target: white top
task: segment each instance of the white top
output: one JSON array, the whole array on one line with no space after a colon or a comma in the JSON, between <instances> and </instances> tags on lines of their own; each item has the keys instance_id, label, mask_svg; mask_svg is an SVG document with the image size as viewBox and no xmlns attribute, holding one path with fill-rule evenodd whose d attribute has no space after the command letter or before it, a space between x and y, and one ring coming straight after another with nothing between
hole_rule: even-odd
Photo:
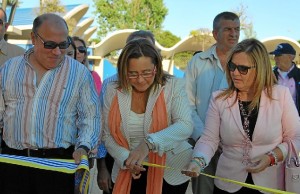
<instances>
[{"instance_id":1,"label":"white top","mask_svg":"<svg viewBox=\"0 0 300 194\"><path fill-rule=\"evenodd\" d=\"M145 137L143 129L144 119L144 115L146 114L138 114L130 110L128 123L129 141L129 149L132 150L136 148L139 145L140 141L144 139ZM112 180L115 182L116 179L118 174L118 171L113 171L112 176ZM147 156L144 160L148 162L148 157Z\"/></svg>"},{"instance_id":2,"label":"white top","mask_svg":"<svg viewBox=\"0 0 300 194\"><path fill-rule=\"evenodd\" d=\"M138 114L132 111L130 111L128 124L129 130L129 139L130 137L129 146L130 150L132 150L136 148L139 144L145 137L143 128L144 120L144 114Z\"/></svg>"}]
</instances>

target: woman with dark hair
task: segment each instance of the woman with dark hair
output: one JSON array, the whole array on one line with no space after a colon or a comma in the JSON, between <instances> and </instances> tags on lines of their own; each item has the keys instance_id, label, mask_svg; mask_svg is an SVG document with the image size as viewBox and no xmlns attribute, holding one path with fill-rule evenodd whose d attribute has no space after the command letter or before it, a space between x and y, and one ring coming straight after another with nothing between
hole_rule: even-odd
<instances>
[{"instance_id":1,"label":"woman with dark hair","mask_svg":"<svg viewBox=\"0 0 300 194\"><path fill-rule=\"evenodd\" d=\"M72 39L76 47L76 60L83 64L88 68L89 68L88 64L89 65L87 57L87 49L86 44L84 40L76 36L73 36ZM90 69L90 71L92 74L94 81L94 82L98 95L100 95L101 88L102 86L102 82L100 77L98 73L97 72Z\"/></svg>"},{"instance_id":2,"label":"woman with dark hair","mask_svg":"<svg viewBox=\"0 0 300 194\"><path fill-rule=\"evenodd\" d=\"M103 140L108 151L115 160L112 175L112 179L115 184L114 186L113 193L129 194L144 193L150 194L171 193L185 194L189 181L189 177L182 175L180 170L169 170L161 168L147 167L142 166L143 161L174 167L174 169L182 169L188 162L192 152L191 145L186 141L193 131L190 108L187 106L188 100L184 90L184 85L183 81L165 73L162 67L162 60L160 54L152 43L143 39L137 39L128 42L122 51L117 63L118 77L117 82L109 82L103 100Z\"/></svg>"},{"instance_id":3,"label":"woman with dark hair","mask_svg":"<svg viewBox=\"0 0 300 194\"><path fill-rule=\"evenodd\" d=\"M67 55L75 59L76 61L76 46L74 42L70 36L68 36L68 40L70 43L70 45L67 49L66 55Z\"/></svg>"},{"instance_id":4,"label":"woman with dark hair","mask_svg":"<svg viewBox=\"0 0 300 194\"><path fill-rule=\"evenodd\" d=\"M86 44L84 40L76 36L73 36L72 39L76 47L76 55L77 53L76 59L81 63L86 65L88 64L87 55L87 49Z\"/></svg>"},{"instance_id":5,"label":"woman with dark hair","mask_svg":"<svg viewBox=\"0 0 300 194\"><path fill-rule=\"evenodd\" d=\"M220 144L222 148L222 153L220 156L217 167L216 176L262 186L270 188L284 190L284 161L287 155L288 145L287 141L291 140L299 146L300 140L300 125L298 113L288 88L276 84L274 78L268 52L263 44L255 39L246 39L236 45L232 50L227 60L227 65L225 69L227 77L228 89L215 92L212 97L210 105L207 113L204 133L197 142L194 149L193 159L187 168L183 173L192 177L197 177L202 170L208 165L212 157ZM261 193L260 191L249 189L240 185L230 183L215 179L214 194L239 193Z\"/></svg>"}]
</instances>

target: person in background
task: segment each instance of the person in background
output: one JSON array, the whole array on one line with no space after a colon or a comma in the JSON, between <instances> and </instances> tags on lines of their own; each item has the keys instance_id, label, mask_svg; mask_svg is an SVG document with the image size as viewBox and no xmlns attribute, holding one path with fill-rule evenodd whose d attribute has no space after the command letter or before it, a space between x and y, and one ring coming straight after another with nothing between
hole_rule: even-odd
<instances>
[{"instance_id":1,"label":"person in background","mask_svg":"<svg viewBox=\"0 0 300 194\"><path fill-rule=\"evenodd\" d=\"M137 39L142 38L149 41L154 45L155 45L155 39L153 33L150 31L142 30L138 30L133 32L127 37L126 41L126 45L129 41ZM116 74L114 74L103 81L103 83L102 90L103 88L105 92L106 86L109 82L112 82L117 81L118 75Z\"/></svg>"},{"instance_id":2,"label":"person in background","mask_svg":"<svg viewBox=\"0 0 300 194\"><path fill-rule=\"evenodd\" d=\"M182 175L179 169L183 168L189 161L192 152L191 145L186 141L192 132L192 126L191 113L189 107L185 104L189 102L185 93L181 91L185 88L183 81L163 72L162 61L160 54L151 42L140 38L128 42L122 51L117 63L118 81L108 83L103 100L103 127L104 131L102 139L108 151L113 157L115 161L112 174L112 179L114 183L113 193L133 194L140 193L154 194L167 193L172 193L185 194L189 181L189 177ZM152 167L142 167L144 161L161 165L166 165L174 168L174 170Z\"/></svg>"},{"instance_id":3,"label":"person in background","mask_svg":"<svg viewBox=\"0 0 300 194\"><path fill-rule=\"evenodd\" d=\"M296 52L294 48L288 43L282 43L278 45L274 51L268 53L274 55L274 59L276 64L276 66L273 71L277 80L278 80L278 84L283 85L289 88L290 91L298 111L299 116L300 114L300 70L293 61L295 58Z\"/></svg>"},{"instance_id":4,"label":"person in background","mask_svg":"<svg viewBox=\"0 0 300 194\"><path fill-rule=\"evenodd\" d=\"M1 8L0 9L0 68L4 63L4 62L13 57L17 56L22 55L25 53L25 49L22 48L16 45L11 44L6 41L5 41L4 37L6 32L9 25L7 22L7 16L5 11ZM1 146L2 138L2 129L0 129L0 144ZM1 154L1 149L0 152Z\"/></svg>"},{"instance_id":5,"label":"person in background","mask_svg":"<svg viewBox=\"0 0 300 194\"><path fill-rule=\"evenodd\" d=\"M77 53L76 48L76 46L74 42L70 36L68 36L68 39L70 43L70 45L67 49L66 55L67 55L76 60L76 53L77 55L76 51Z\"/></svg>"},{"instance_id":6,"label":"person in background","mask_svg":"<svg viewBox=\"0 0 300 194\"><path fill-rule=\"evenodd\" d=\"M75 45L76 45L76 60L77 60L83 64L88 68L89 68L88 66L87 49L86 44L84 40L76 36L73 36L72 39L73 40ZM90 70L91 73L93 77L94 82L98 95L100 95L101 90L102 86L102 82L100 77L98 73L96 71L92 70Z\"/></svg>"},{"instance_id":7,"label":"person in background","mask_svg":"<svg viewBox=\"0 0 300 194\"><path fill-rule=\"evenodd\" d=\"M17 56L22 55L25 53L25 49L22 48L16 45L11 44L6 42L4 38L4 36L6 32L9 25L7 22L7 16L5 11L1 8L0 9L0 68L4 63L4 62L13 57Z\"/></svg>"},{"instance_id":8,"label":"person in background","mask_svg":"<svg viewBox=\"0 0 300 194\"><path fill-rule=\"evenodd\" d=\"M288 146L287 142L290 140L294 141L297 146L300 142L300 123L296 108L288 88L275 84L272 68L267 50L263 44L255 39L246 39L236 45L229 54L225 70L227 75L228 89L218 91L213 93L207 114L204 132L195 145L192 161L183 173L189 176L195 177L207 166L221 143L222 148L222 153L218 162L216 176L271 188L276 189L284 190L284 170L285 166L284 161L287 154ZM261 193L260 191L251 189L217 179L215 179L215 185L214 194L234 193L238 194L251 193Z\"/></svg>"},{"instance_id":9,"label":"person in background","mask_svg":"<svg viewBox=\"0 0 300 194\"><path fill-rule=\"evenodd\" d=\"M73 36L70 41L70 46L69 46L67 54L73 54L73 56L69 55L72 57L88 68L87 50L85 41L77 36ZM100 77L98 73L96 71L90 70L91 73L93 78L93 81L97 91L97 94L100 95L101 90L102 86L102 82ZM75 173L75 194L79 194L80 193L79 188L80 182L83 176L83 172L82 170L80 171ZM89 164L90 168L93 168L94 164L94 159L95 155L97 155L98 148L96 148L92 150L91 149L90 156L93 156L89 158ZM99 140L100 142L100 137Z\"/></svg>"},{"instance_id":10,"label":"person in background","mask_svg":"<svg viewBox=\"0 0 300 194\"><path fill-rule=\"evenodd\" d=\"M106 150L103 144L99 146L97 160L97 164L98 174L97 178L98 182L98 185L101 190L103 190L103 194L108 194L112 192L112 189L111 174L114 162L114 160L111 156ZM155 41L154 36L151 31L139 30L138 31L132 32L128 37L126 41L126 43L127 43L133 40L141 38L145 39L149 41L154 45L155 45ZM104 80L103 83L102 87L102 91L100 95L100 103L103 104L103 96L106 90L107 84L111 82L114 82L118 80L118 76L119 75L115 74L110 77Z\"/></svg>"},{"instance_id":11,"label":"person in background","mask_svg":"<svg viewBox=\"0 0 300 194\"><path fill-rule=\"evenodd\" d=\"M87 48L86 44L84 40L76 36L73 36L72 39L73 40L76 47L76 59L83 64L87 66L88 66L87 52Z\"/></svg>"},{"instance_id":12,"label":"person in background","mask_svg":"<svg viewBox=\"0 0 300 194\"><path fill-rule=\"evenodd\" d=\"M229 52L238 42L240 33L240 23L239 18L235 13L229 12L222 12L215 17L213 23L213 36L217 43L215 44L205 51L197 54L192 58L187 67L185 72L186 88L190 106L192 110L192 115L194 122L194 131L189 141L193 146L200 137L204 129L205 120L206 114L211 96L214 91L227 87L226 77L225 73L226 59ZM212 178L201 175L196 178L192 178L192 188L194 194L213 194L214 183ZM218 158L221 150L218 150L209 165L204 172L211 175L215 174Z\"/></svg>"},{"instance_id":13,"label":"person in background","mask_svg":"<svg viewBox=\"0 0 300 194\"><path fill-rule=\"evenodd\" d=\"M9 59L2 67L0 73L0 122L4 132L3 136L4 146L1 150L3 154L42 158L74 159L76 164L80 163L81 157L88 154L97 144L100 133L100 122L101 122L99 101L90 72L77 61L66 56L66 50L70 44L68 40L68 26L63 18L55 14L47 13L34 18L31 39L34 47L26 51L24 55ZM39 194L49 193L62 194L74 194L74 174L70 174L27 167L5 163L0 163L0 182L1 194L8 194L15 193L30 194L34 193Z\"/></svg>"}]
</instances>

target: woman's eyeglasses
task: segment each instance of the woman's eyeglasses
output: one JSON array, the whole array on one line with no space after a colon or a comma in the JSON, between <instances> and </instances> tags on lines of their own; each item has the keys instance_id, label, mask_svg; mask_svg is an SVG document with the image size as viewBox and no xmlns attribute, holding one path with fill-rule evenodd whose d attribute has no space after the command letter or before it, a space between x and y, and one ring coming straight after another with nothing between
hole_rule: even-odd
<instances>
[{"instance_id":1,"label":"woman's eyeglasses","mask_svg":"<svg viewBox=\"0 0 300 194\"><path fill-rule=\"evenodd\" d=\"M236 68L238 70L240 74L245 75L247 74L249 69L254 68L257 66L253 66L237 65L235 64L231 61L228 62L228 67L231 72L234 72Z\"/></svg>"},{"instance_id":2,"label":"woman's eyeglasses","mask_svg":"<svg viewBox=\"0 0 300 194\"><path fill-rule=\"evenodd\" d=\"M156 68L155 66L153 70L148 70L140 74L135 72L132 72L128 73L128 78L131 79L138 79L139 77L140 76L144 78L149 78L154 76L156 72Z\"/></svg>"},{"instance_id":3,"label":"woman's eyeglasses","mask_svg":"<svg viewBox=\"0 0 300 194\"><path fill-rule=\"evenodd\" d=\"M39 38L43 44L45 49L56 49L54 48L59 47L59 49L67 49L69 47L70 43L69 41L65 41L58 43L57 43L53 41L44 41L42 37L36 32L37 33L35 33L38 38L39 36Z\"/></svg>"},{"instance_id":4,"label":"woman's eyeglasses","mask_svg":"<svg viewBox=\"0 0 300 194\"><path fill-rule=\"evenodd\" d=\"M86 53L86 48L84 46L80 46L76 48L78 49L77 50L81 53Z\"/></svg>"}]
</instances>

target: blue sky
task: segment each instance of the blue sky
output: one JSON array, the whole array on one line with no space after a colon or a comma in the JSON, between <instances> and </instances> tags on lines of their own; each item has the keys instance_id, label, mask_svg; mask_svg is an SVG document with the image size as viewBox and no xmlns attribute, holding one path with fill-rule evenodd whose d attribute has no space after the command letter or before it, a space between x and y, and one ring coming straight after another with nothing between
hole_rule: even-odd
<instances>
[{"instance_id":1,"label":"blue sky","mask_svg":"<svg viewBox=\"0 0 300 194\"><path fill-rule=\"evenodd\" d=\"M203 0L164 0L164 2L169 11L163 24L164 29L170 31L174 34L182 38L187 37L190 33L190 31L201 28L207 28L212 29L212 21L217 14L223 11L231 11L236 10L242 4L247 8L246 11L249 21L252 21L258 39L263 40L263 39L275 36L285 36L296 40L300 40L300 27L298 19L299 17L299 6L300 4L298 0L259 0L209 0L211 1ZM62 4L79 4L83 2L91 6L86 16L92 16L93 8L93 0L61 0ZM39 0L22 0L21 7L35 7L39 5ZM98 25L95 22L94 25Z\"/></svg>"}]
</instances>

